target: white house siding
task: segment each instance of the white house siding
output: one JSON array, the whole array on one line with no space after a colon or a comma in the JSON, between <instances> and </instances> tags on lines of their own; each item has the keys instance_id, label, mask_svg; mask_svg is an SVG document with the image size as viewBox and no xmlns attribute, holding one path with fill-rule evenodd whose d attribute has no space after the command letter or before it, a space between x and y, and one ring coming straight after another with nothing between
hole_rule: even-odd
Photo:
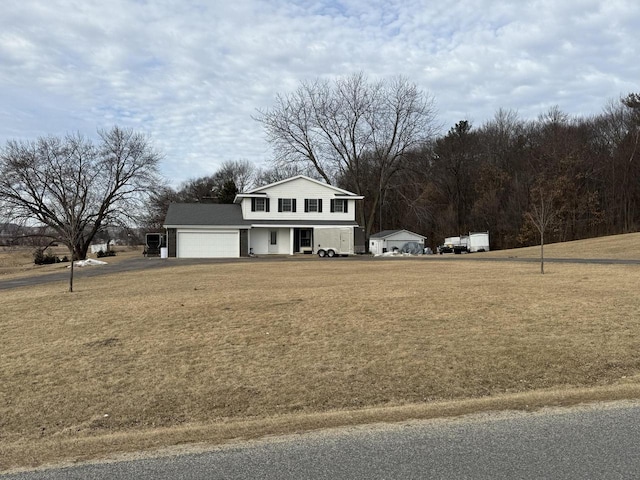
<instances>
[{"instance_id":1,"label":"white house siding","mask_svg":"<svg viewBox=\"0 0 640 480\"><path fill-rule=\"evenodd\" d=\"M259 191L267 194L270 199L270 212L251 212L251 198L243 198L241 203L243 218L250 220L303 220L315 221L320 220L343 221L355 221L355 200L348 200L347 213L338 213L329 211L331 201L339 191L327 186L300 178L289 181ZM296 198L296 212L278 212L278 198ZM304 212L304 199L322 199L322 212Z\"/></svg>"},{"instance_id":2,"label":"white house siding","mask_svg":"<svg viewBox=\"0 0 640 480\"><path fill-rule=\"evenodd\" d=\"M257 255L276 254L292 254L292 247L293 237L291 228L252 228L250 231L249 245L250 251ZM270 244L270 231L277 231L277 244L274 246Z\"/></svg>"}]
</instances>

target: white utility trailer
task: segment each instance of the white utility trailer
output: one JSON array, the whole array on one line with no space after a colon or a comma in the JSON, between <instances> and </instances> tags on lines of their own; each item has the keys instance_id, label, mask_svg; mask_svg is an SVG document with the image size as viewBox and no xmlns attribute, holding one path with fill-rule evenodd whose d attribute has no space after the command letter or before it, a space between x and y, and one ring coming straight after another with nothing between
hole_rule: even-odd
<instances>
[{"instance_id":1,"label":"white utility trailer","mask_svg":"<svg viewBox=\"0 0 640 480\"><path fill-rule=\"evenodd\" d=\"M471 253L476 252L482 252L490 250L489 245L489 231L485 232L470 232L468 236L467 247L467 251Z\"/></svg>"},{"instance_id":2,"label":"white utility trailer","mask_svg":"<svg viewBox=\"0 0 640 480\"><path fill-rule=\"evenodd\" d=\"M353 227L315 227L313 234L314 248L319 257L333 257L337 255L354 255L354 231Z\"/></svg>"}]
</instances>

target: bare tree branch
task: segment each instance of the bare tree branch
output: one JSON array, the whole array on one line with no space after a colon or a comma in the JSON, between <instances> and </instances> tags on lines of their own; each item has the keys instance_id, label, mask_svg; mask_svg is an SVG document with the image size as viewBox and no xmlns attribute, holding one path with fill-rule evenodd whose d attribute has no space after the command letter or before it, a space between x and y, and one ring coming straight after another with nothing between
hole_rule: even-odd
<instances>
[{"instance_id":1,"label":"bare tree branch","mask_svg":"<svg viewBox=\"0 0 640 480\"><path fill-rule=\"evenodd\" d=\"M85 258L89 246L96 234L111 226L136 222L145 210L146 198L160 182L157 169L160 157L152 148L145 137L131 130L115 127L109 130L98 131L102 142L97 146L79 134L63 137L43 137L31 142L9 141L0 152L0 215L13 220L21 220L32 225L43 225L49 228L52 235L67 246L72 254L72 260ZM73 268L70 277L70 290L73 290Z\"/></svg>"}]
</instances>

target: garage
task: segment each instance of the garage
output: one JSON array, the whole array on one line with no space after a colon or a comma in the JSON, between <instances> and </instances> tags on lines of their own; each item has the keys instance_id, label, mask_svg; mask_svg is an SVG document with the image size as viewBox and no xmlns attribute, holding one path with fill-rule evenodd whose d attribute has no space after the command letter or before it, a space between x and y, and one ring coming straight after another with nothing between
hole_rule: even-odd
<instances>
[{"instance_id":1,"label":"garage","mask_svg":"<svg viewBox=\"0 0 640 480\"><path fill-rule=\"evenodd\" d=\"M240 256L240 236L238 230L177 230L177 257L182 258L236 258Z\"/></svg>"},{"instance_id":2,"label":"garage","mask_svg":"<svg viewBox=\"0 0 640 480\"><path fill-rule=\"evenodd\" d=\"M401 230L385 230L370 236L370 252L375 255L379 255L394 251L406 253L422 253L424 248L426 237L403 229Z\"/></svg>"}]
</instances>

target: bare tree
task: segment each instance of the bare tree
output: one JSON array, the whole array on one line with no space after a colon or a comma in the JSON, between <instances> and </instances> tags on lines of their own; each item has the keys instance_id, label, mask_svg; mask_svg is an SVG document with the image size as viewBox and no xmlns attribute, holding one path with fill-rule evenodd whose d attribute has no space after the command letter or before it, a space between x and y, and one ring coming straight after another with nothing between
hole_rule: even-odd
<instances>
[{"instance_id":1,"label":"bare tree","mask_svg":"<svg viewBox=\"0 0 640 480\"><path fill-rule=\"evenodd\" d=\"M408 152L423 145L433 135L435 114L432 98L403 77L371 83L360 73L333 82L323 81L303 82L294 93L276 96L276 106L269 110L261 111L256 119L263 124L276 155L276 165L300 164L312 166L321 178L329 184L339 183L358 194L364 195L369 198L361 212L360 221L368 237L379 205L393 178L403 166L402 160Z\"/></svg>"},{"instance_id":2,"label":"bare tree","mask_svg":"<svg viewBox=\"0 0 640 480\"><path fill-rule=\"evenodd\" d=\"M248 160L243 160L227 161L223 162L221 166L216 172L213 177L216 184L214 188L223 188L226 183L232 181L240 192L246 191L253 187L255 183L257 171L255 164Z\"/></svg>"},{"instance_id":3,"label":"bare tree","mask_svg":"<svg viewBox=\"0 0 640 480\"><path fill-rule=\"evenodd\" d=\"M63 138L45 137L29 142L9 141L0 154L0 211L3 216L27 224L47 226L53 237L67 246L72 255L69 291L73 291L73 260L84 259L90 244L97 233L111 226L136 222L145 210L145 199L159 182L157 168L160 157L151 147L146 137L131 130L115 127L109 130L99 130L100 143L96 145L81 135L68 135Z\"/></svg>"},{"instance_id":4,"label":"bare tree","mask_svg":"<svg viewBox=\"0 0 640 480\"><path fill-rule=\"evenodd\" d=\"M527 218L537 230L540 236L540 262L541 274L544 274L544 235L548 228L555 219L557 214L556 201L556 196L554 191L550 190L546 190L540 186L532 192L534 198L531 204L531 210L526 213Z\"/></svg>"}]
</instances>

